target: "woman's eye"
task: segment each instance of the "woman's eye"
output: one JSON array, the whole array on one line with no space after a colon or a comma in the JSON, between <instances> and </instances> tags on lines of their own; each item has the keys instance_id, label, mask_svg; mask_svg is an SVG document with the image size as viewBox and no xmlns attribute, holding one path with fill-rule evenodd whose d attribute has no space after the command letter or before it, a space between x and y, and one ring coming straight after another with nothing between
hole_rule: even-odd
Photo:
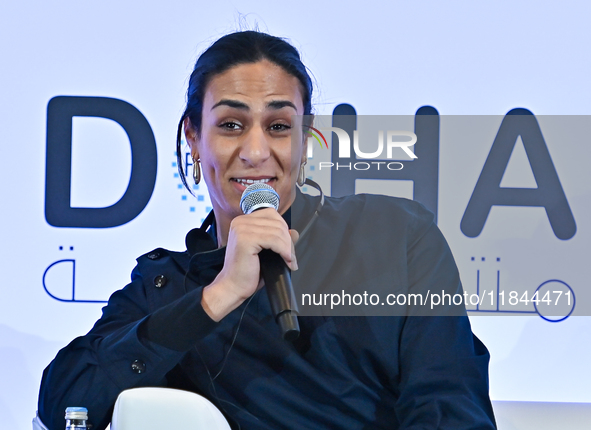
<instances>
[{"instance_id":1,"label":"woman's eye","mask_svg":"<svg viewBox=\"0 0 591 430\"><path fill-rule=\"evenodd\" d=\"M228 121L220 124L220 128L227 130L234 131L232 130L237 130L240 128L240 124L233 121Z\"/></svg>"},{"instance_id":2,"label":"woman's eye","mask_svg":"<svg viewBox=\"0 0 591 430\"><path fill-rule=\"evenodd\" d=\"M290 130L291 128L291 126L287 124L280 123L276 123L274 124L273 124L269 127L271 131L279 132L282 131Z\"/></svg>"}]
</instances>

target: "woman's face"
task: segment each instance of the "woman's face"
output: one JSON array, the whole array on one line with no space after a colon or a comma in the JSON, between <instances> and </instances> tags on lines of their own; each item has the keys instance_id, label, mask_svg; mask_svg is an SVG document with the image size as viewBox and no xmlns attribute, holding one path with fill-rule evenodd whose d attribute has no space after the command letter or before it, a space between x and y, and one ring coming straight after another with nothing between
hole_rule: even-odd
<instances>
[{"instance_id":1,"label":"woman's face","mask_svg":"<svg viewBox=\"0 0 591 430\"><path fill-rule=\"evenodd\" d=\"M202 174L206 181L218 224L227 226L234 217L242 214L239 203L242 193L249 184L258 181L265 182L276 190L280 197L279 213L283 213L290 207L295 197L295 184L306 149L303 137L292 140L293 115L303 115L303 99L299 80L286 72L280 67L266 60L255 63L238 65L212 78L206 89L203 104L201 134L197 134L187 120L185 124L186 136L194 159L200 159ZM300 126L297 131L298 137L302 135Z\"/></svg>"}]
</instances>

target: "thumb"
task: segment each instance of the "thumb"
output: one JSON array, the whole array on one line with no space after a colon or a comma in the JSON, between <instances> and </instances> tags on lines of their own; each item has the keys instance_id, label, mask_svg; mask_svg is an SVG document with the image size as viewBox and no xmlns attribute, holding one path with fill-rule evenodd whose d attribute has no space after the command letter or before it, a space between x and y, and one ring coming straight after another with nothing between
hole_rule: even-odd
<instances>
[{"instance_id":1,"label":"thumb","mask_svg":"<svg viewBox=\"0 0 591 430\"><path fill-rule=\"evenodd\" d=\"M299 238L299 233L295 230L294 229L290 229L289 232L290 235L293 243L294 245L298 242Z\"/></svg>"}]
</instances>

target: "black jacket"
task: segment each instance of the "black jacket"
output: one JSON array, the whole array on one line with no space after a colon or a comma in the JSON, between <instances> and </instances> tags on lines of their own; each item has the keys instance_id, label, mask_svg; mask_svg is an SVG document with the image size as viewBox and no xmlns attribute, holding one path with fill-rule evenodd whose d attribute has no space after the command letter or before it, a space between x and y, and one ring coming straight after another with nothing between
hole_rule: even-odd
<instances>
[{"instance_id":1,"label":"black jacket","mask_svg":"<svg viewBox=\"0 0 591 430\"><path fill-rule=\"evenodd\" d=\"M416 306L394 316L378 316L393 311L386 305L332 309L310 306L301 309L304 314L320 316L300 316L301 337L292 343L282 340L270 310L264 288L219 323L211 321L200 305L202 288L212 282L222 266L226 248L217 249L213 237L201 230L188 235L188 251L180 253L158 249L140 257L129 285L112 295L100 319L86 336L79 337L62 350L44 372L39 401L39 415L51 430L63 428L63 410L68 406L85 406L96 430L102 430L108 424L117 395L124 389L142 386L180 387L206 396L223 411L233 428L250 429L450 429L495 429L494 418L488 394L488 351L472 333L465 311L452 317L444 310L417 317L423 307ZM450 251L430 212L414 201L378 196L359 195L338 199L328 197L318 217L295 248L300 268L294 275L298 298L303 292L368 291L375 285L382 301L384 293L427 295L428 290L461 295L459 276ZM296 230L309 223L318 200L300 195L290 211Z\"/></svg>"}]
</instances>

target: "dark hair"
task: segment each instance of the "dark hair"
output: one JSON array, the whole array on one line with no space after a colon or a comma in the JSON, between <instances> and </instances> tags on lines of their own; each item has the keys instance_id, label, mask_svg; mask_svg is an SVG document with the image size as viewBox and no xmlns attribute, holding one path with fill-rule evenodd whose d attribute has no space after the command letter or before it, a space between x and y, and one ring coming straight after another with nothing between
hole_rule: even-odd
<instances>
[{"instance_id":1,"label":"dark hair","mask_svg":"<svg viewBox=\"0 0 591 430\"><path fill-rule=\"evenodd\" d=\"M254 31L242 31L225 35L212 44L198 59L190 78L187 93L187 105L178 125L176 142L177 162L180 177L186 188L190 190L184 174L181 142L184 119L188 118L198 134L201 130L203 101L206 88L212 77L240 64L255 63L262 60L267 60L281 67L299 80L303 88L303 95L304 115L311 115L312 108L311 103L313 88L312 81L305 67L302 62L298 50L284 39L260 32Z\"/></svg>"}]
</instances>

